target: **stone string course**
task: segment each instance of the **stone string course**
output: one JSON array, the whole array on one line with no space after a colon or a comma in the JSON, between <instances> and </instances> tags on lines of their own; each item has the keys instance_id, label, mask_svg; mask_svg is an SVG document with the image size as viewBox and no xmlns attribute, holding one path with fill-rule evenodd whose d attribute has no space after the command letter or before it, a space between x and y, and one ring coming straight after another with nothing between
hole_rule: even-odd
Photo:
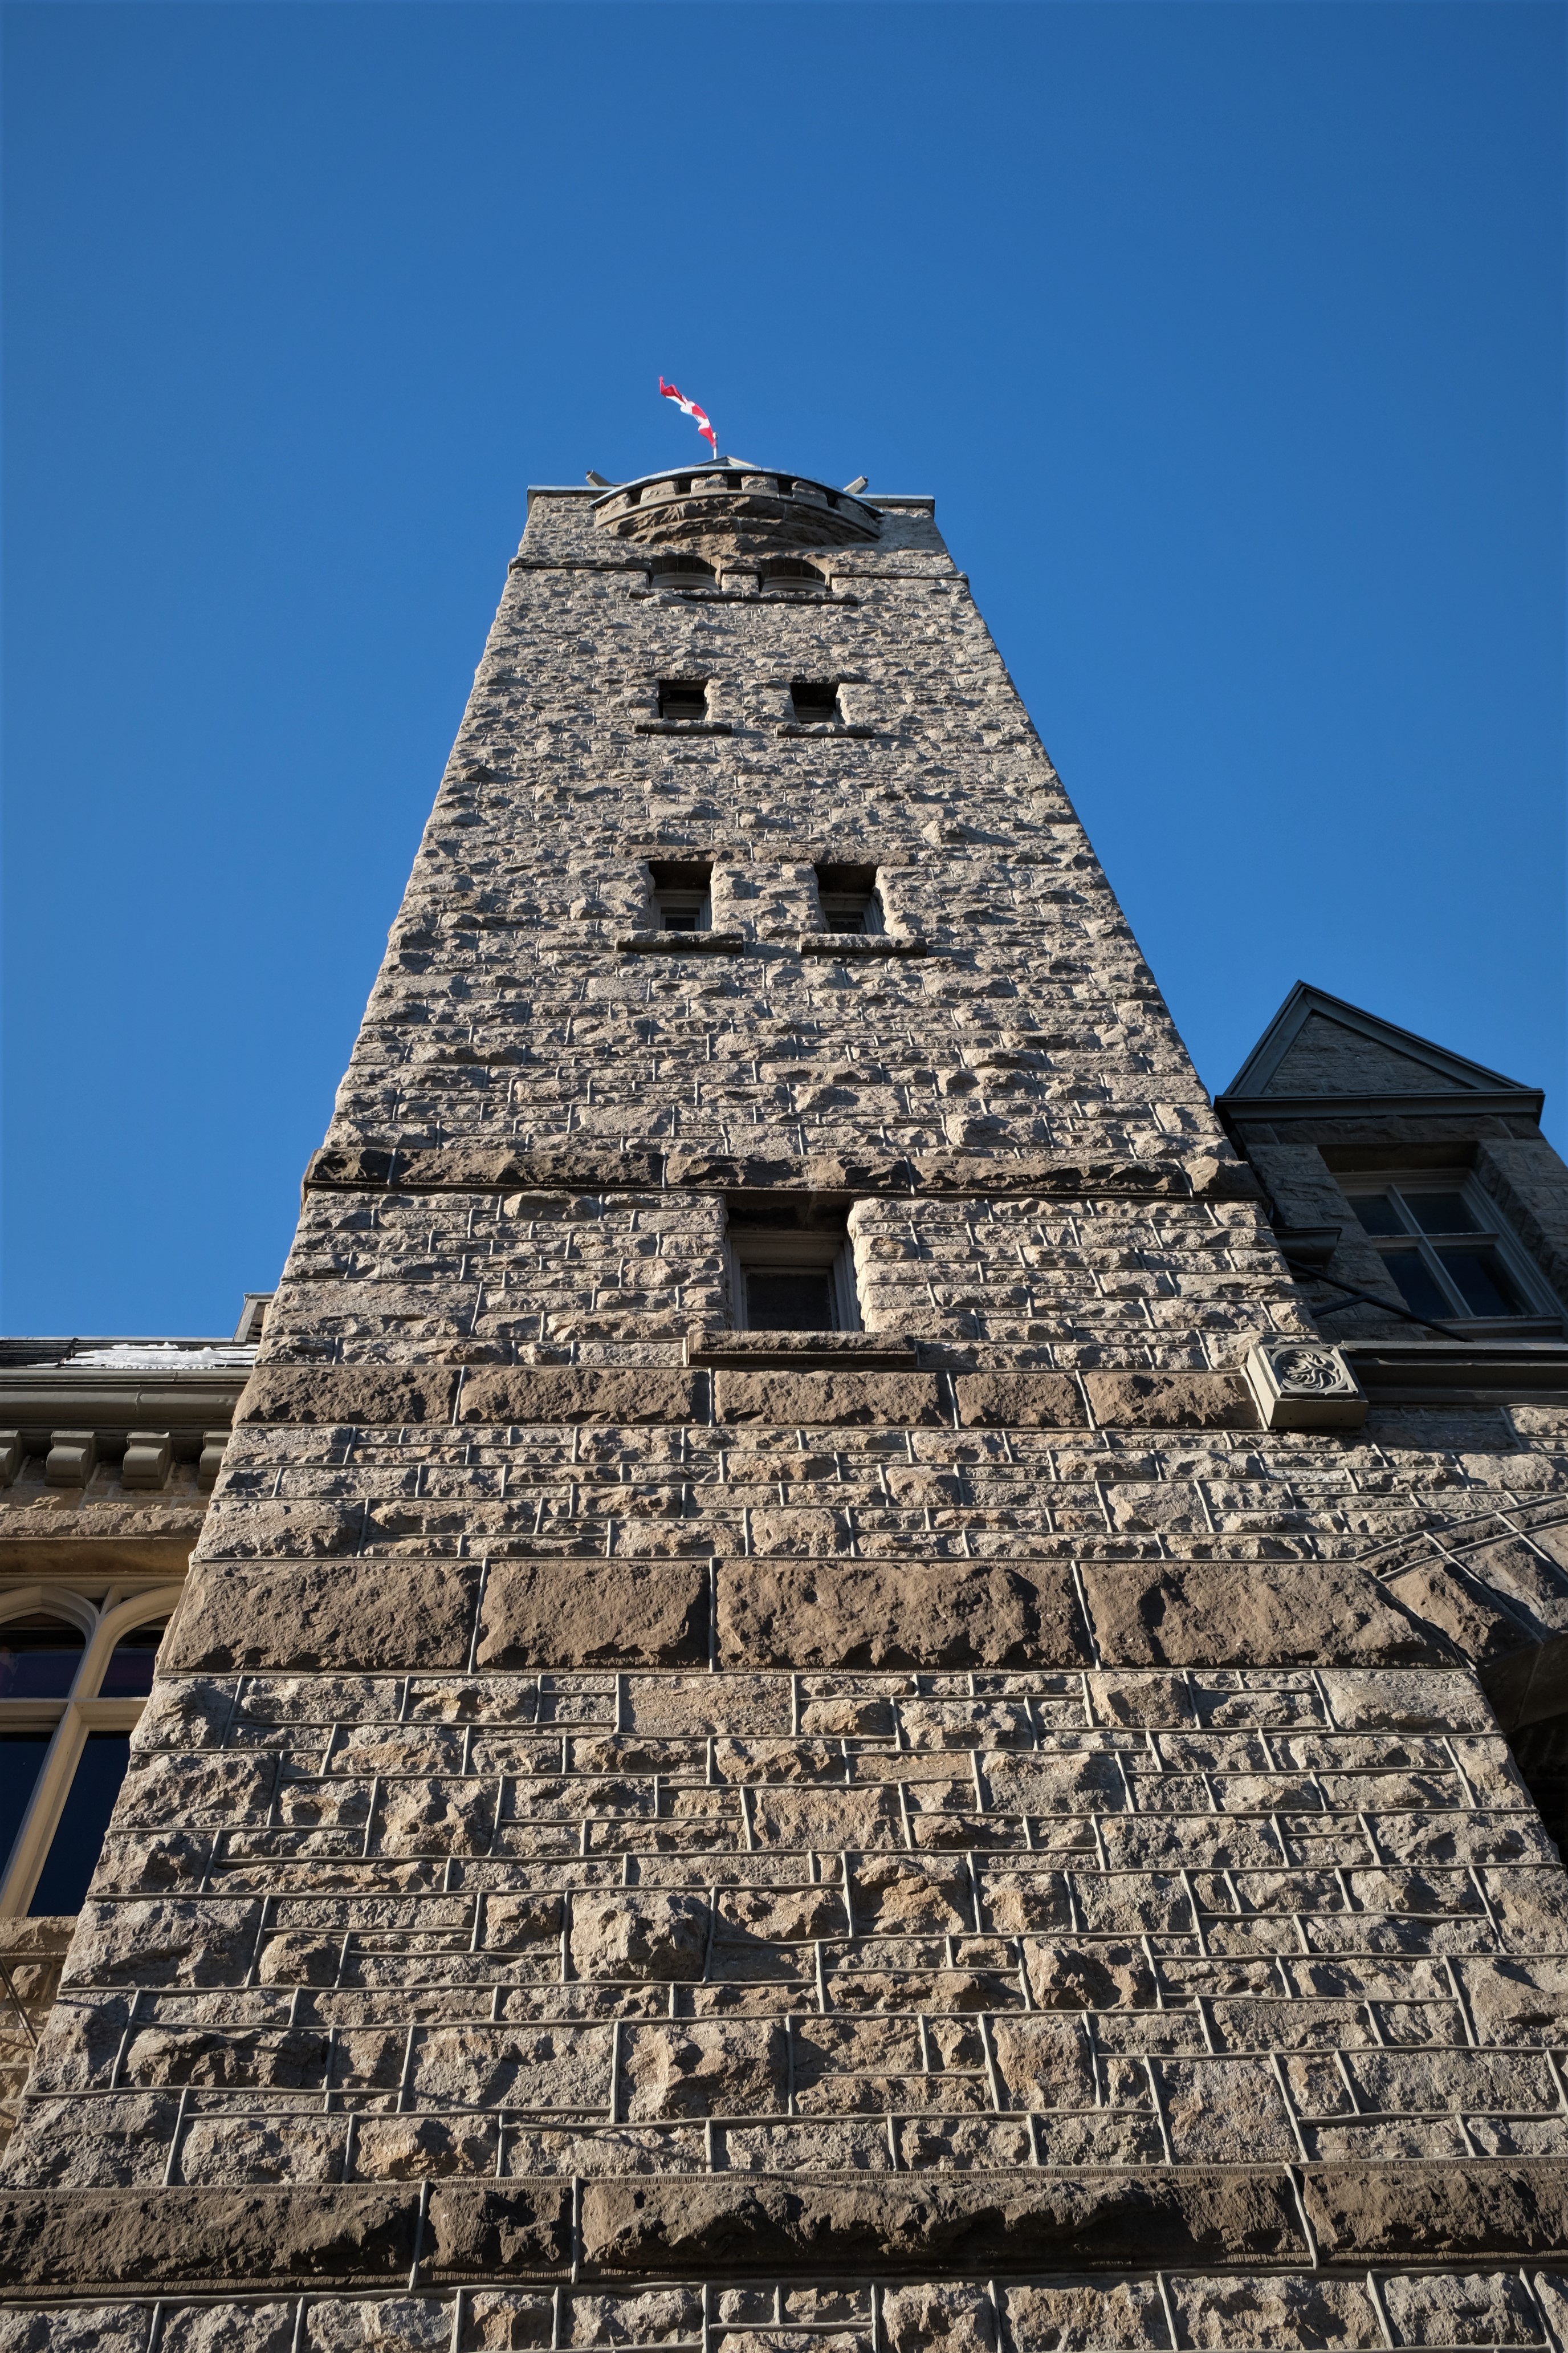
<instances>
[{"instance_id":1,"label":"stone string course","mask_svg":"<svg viewBox=\"0 0 1568 2353\"><path fill-rule=\"evenodd\" d=\"M1317 1331L929 511L889 508L878 543L831 553L832 596L650 595L643 558L571 494L538 496L340 1098L89 1902L41 2035L0 2185L0 2348L650 2347L709 2353L1198 2353L1199 2348L1568 2346L1568 1880L1503 1735L1568 1708L1568 1408L1376 1409L1356 1433L1263 1431L1237 1372L1253 1340ZM736 1332L731 1220L843 1216L865 1332L802 1356ZM813 862L875 860L898 955L824 953ZM648 860L710 860L717 952L654 951ZM652 732L658 679L708 677L710 729ZM791 680L838 681L841 724L795 723Z\"/></svg>"}]
</instances>

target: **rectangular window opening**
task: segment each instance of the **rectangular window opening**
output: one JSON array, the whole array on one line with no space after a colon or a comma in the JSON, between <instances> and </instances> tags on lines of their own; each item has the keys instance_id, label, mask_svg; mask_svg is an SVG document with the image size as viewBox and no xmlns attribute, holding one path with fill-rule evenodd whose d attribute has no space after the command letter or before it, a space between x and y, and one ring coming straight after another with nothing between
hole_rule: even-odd
<instances>
[{"instance_id":1,"label":"rectangular window opening","mask_svg":"<svg viewBox=\"0 0 1568 2353\"><path fill-rule=\"evenodd\" d=\"M829 723L838 721L839 715L837 681L810 681L798 680L792 682L791 692L794 715L796 721L810 723Z\"/></svg>"},{"instance_id":2,"label":"rectangular window opening","mask_svg":"<svg viewBox=\"0 0 1568 2353\"><path fill-rule=\"evenodd\" d=\"M814 870L824 931L867 934L882 933L885 928L878 888L877 868L871 866L820 864Z\"/></svg>"},{"instance_id":3,"label":"rectangular window opening","mask_svg":"<svg viewBox=\"0 0 1568 2353\"><path fill-rule=\"evenodd\" d=\"M668 721L700 722L706 720L708 706L708 681L704 680L689 681L659 681L658 689L659 719Z\"/></svg>"},{"instance_id":4,"label":"rectangular window opening","mask_svg":"<svg viewBox=\"0 0 1568 2353\"><path fill-rule=\"evenodd\" d=\"M657 929L672 932L704 932L711 929L710 865L704 861L659 861L649 863Z\"/></svg>"},{"instance_id":5,"label":"rectangular window opening","mask_svg":"<svg viewBox=\"0 0 1568 2353\"><path fill-rule=\"evenodd\" d=\"M742 1202L731 1202L728 1238L731 1296L736 1327L753 1331L831 1332L860 1329L853 1256L844 1208L809 1202L768 1201L752 1196Z\"/></svg>"}]
</instances>

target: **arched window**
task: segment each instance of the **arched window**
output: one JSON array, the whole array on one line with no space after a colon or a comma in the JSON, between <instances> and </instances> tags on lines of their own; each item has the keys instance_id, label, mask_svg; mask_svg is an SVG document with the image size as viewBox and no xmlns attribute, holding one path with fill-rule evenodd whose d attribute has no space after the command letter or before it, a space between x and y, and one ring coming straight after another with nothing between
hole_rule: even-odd
<instances>
[{"instance_id":1,"label":"arched window","mask_svg":"<svg viewBox=\"0 0 1568 2353\"><path fill-rule=\"evenodd\" d=\"M105 1698L146 1697L151 1692L156 1654L163 1634L163 1623L137 1627L119 1638L99 1683L99 1696Z\"/></svg>"},{"instance_id":2,"label":"arched window","mask_svg":"<svg viewBox=\"0 0 1568 2353\"><path fill-rule=\"evenodd\" d=\"M122 1604L96 1641L82 1629L93 1623L94 1610L84 1597L79 1599L82 1624L39 1610L0 1621L0 1882L5 1911L37 1917L75 1913L83 1902L128 1763L132 1732L150 1689L163 1619L137 1620Z\"/></svg>"},{"instance_id":3,"label":"arched window","mask_svg":"<svg viewBox=\"0 0 1568 2353\"><path fill-rule=\"evenodd\" d=\"M77 1626L40 1611L0 1623L0 1700L16 1701L66 1698L69 1695L86 1646L84 1634Z\"/></svg>"},{"instance_id":4,"label":"arched window","mask_svg":"<svg viewBox=\"0 0 1568 2353\"><path fill-rule=\"evenodd\" d=\"M828 586L826 575L815 566L800 559L780 558L770 560L762 567L763 587L771 592L805 593L821 592Z\"/></svg>"},{"instance_id":5,"label":"arched window","mask_svg":"<svg viewBox=\"0 0 1568 2353\"><path fill-rule=\"evenodd\" d=\"M718 575L715 568L700 558L683 554L665 554L655 557L652 571L652 586L655 590L684 590L716 586Z\"/></svg>"}]
</instances>

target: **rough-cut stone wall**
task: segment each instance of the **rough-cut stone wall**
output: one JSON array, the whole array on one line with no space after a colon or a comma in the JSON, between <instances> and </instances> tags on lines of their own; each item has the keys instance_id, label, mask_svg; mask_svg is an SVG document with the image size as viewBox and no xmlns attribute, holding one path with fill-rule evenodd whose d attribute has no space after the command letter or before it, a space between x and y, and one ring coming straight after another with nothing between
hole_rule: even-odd
<instances>
[{"instance_id":1,"label":"rough-cut stone wall","mask_svg":"<svg viewBox=\"0 0 1568 2353\"><path fill-rule=\"evenodd\" d=\"M753 2353L1561 2344L1568 2251L1567 1881L1499 1729L1561 1708L1568 1583L1563 1409L1382 1411L1349 1436L1261 1431L1237 1369L1254 1338L1314 1329L1060 788L923 506L893 507L876 546L832 554L830 596L649 596L641 559L569 493L538 497L328 1139L6 2166L0 2245L25 2346L245 2347L666 2345ZM818 1345L733 1332L726 1217L768 1199L846 1210L864 1331ZM890 934L826 940L810 870L824 859L878 863ZM713 934L663 941L650 931L648 860L711 858ZM710 679L705 723L658 721L659 678ZM841 724L795 722L793 680L840 681Z\"/></svg>"}]
</instances>

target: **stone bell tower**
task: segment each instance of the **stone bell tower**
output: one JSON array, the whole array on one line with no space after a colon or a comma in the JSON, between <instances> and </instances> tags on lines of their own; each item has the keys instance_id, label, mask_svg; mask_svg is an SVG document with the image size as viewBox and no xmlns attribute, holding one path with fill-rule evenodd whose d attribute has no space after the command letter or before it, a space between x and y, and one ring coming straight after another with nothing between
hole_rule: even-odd
<instances>
[{"instance_id":1,"label":"stone bell tower","mask_svg":"<svg viewBox=\"0 0 1568 2353\"><path fill-rule=\"evenodd\" d=\"M1475 1527L1542 1601L1568 1514L1558 1408L1513 1417L1507 1462L1365 1391L1279 1255L1255 1175L1227 1141L924 497L867 497L732 461L605 489L538 491L347 1073L110 1835L33 2070L0 2200L0 2277L27 2348L654 2347L701 2353L1563 2345L1564 1878L1474 1669Z\"/></svg>"}]
</instances>

